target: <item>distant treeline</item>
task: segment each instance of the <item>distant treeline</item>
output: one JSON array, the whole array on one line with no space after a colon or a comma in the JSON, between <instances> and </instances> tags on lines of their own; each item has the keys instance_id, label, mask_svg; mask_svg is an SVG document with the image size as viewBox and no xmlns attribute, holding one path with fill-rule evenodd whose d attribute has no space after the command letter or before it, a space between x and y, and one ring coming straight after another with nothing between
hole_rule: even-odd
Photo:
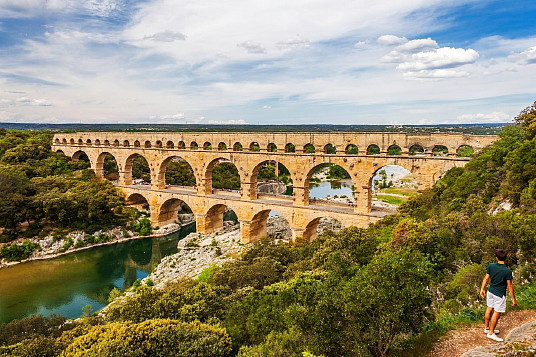
<instances>
[{"instance_id":1,"label":"distant treeline","mask_svg":"<svg viewBox=\"0 0 536 357\"><path fill-rule=\"evenodd\" d=\"M367 132L376 131L418 133L451 132L488 135L497 134L508 123L488 124L463 124L415 125L400 126L386 125L335 125L325 124L303 125L227 125L205 124L83 124L79 123L67 124L23 123L0 123L0 128L11 130L45 130L57 132L94 131L162 131L167 132L171 131L198 132L302 132Z\"/></svg>"}]
</instances>

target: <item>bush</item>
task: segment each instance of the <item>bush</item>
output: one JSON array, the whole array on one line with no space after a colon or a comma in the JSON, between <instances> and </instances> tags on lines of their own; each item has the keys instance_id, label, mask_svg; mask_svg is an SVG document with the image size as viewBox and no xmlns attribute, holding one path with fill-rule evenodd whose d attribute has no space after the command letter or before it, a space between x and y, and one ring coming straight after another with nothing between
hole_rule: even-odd
<instances>
[{"instance_id":1,"label":"bush","mask_svg":"<svg viewBox=\"0 0 536 357\"><path fill-rule=\"evenodd\" d=\"M130 322L118 323L112 323L92 327L88 333L76 338L64 351L63 356L68 357L102 357L147 356L162 357L167 356L186 357L195 356L200 357L231 356L231 341L224 329L196 322L186 323L172 320L158 319L156 320L148 320L138 324Z\"/></svg>"},{"instance_id":2,"label":"bush","mask_svg":"<svg viewBox=\"0 0 536 357\"><path fill-rule=\"evenodd\" d=\"M5 245L0 248L0 258L5 258L8 262L15 261L20 261L29 258L32 254L39 246L38 244L30 241L26 241L20 244L13 244Z\"/></svg>"}]
</instances>

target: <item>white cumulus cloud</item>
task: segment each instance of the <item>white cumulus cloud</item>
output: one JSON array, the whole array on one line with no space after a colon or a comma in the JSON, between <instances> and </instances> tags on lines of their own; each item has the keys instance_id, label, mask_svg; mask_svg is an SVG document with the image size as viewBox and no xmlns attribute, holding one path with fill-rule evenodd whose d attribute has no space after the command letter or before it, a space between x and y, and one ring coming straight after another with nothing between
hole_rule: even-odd
<instances>
[{"instance_id":1,"label":"white cumulus cloud","mask_svg":"<svg viewBox=\"0 0 536 357\"><path fill-rule=\"evenodd\" d=\"M487 113L463 114L457 117L460 122L473 123L502 123L510 121L513 117L507 114L508 113L493 111L495 112Z\"/></svg>"},{"instance_id":2,"label":"white cumulus cloud","mask_svg":"<svg viewBox=\"0 0 536 357\"><path fill-rule=\"evenodd\" d=\"M405 37L400 37L393 35L382 35L376 40L379 44L391 46L392 45L399 45L408 42L408 39Z\"/></svg>"},{"instance_id":3,"label":"white cumulus cloud","mask_svg":"<svg viewBox=\"0 0 536 357\"><path fill-rule=\"evenodd\" d=\"M524 64L535 64L536 62L536 46L532 47L531 47L520 53L517 53L510 56L512 58L518 61L519 63Z\"/></svg>"},{"instance_id":4,"label":"white cumulus cloud","mask_svg":"<svg viewBox=\"0 0 536 357\"><path fill-rule=\"evenodd\" d=\"M427 39L417 39L409 41L396 47L395 48L396 51L407 52L412 52L417 50L430 49L437 48L439 47L436 41L430 38L425 38Z\"/></svg>"},{"instance_id":5,"label":"white cumulus cloud","mask_svg":"<svg viewBox=\"0 0 536 357\"><path fill-rule=\"evenodd\" d=\"M433 69L449 68L456 67L461 65L475 62L479 56L478 52L472 49L453 48L449 47L444 47L433 51L420 52L412 54L408 59L408 60L398 65L397 69L408 71L415 71Z\"/></svg>"},{"instance_id":6,"label":"white cumulus cloud","mask_svg":"<svg viewBox=\"0 0 536 357\"><path fill-rule=\"evenodd\" d=\"M469 73L465 71L461 71L448 69L438 69L436 70L427 70L413 71L405 72L403 75L404 78L409 79L421 80L424 79L433 79L456 78L465 77L469 76Z\"/></svg>"}]
</instances>

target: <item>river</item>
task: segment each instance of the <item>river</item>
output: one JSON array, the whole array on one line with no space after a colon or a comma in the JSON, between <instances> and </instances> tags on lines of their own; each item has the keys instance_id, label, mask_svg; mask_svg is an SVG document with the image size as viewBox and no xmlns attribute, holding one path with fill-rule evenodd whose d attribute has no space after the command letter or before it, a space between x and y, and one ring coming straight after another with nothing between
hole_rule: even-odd
<instances>
[{"instance_id":1,"label":"river","mask_svg":"<svg viewBox=\"0 0 536 357\"><path fill-rule=\"evenodd\" d=\"M162 237L138 239L112 245L96 247L91 249L47 260L33 261L0 269L0 323L22 318L35 314L49 315L55 313L71 318L81 316L83 306L90 305L93 311L98 311L107 304L108 295L113 288L125 289L131 286L136 279L141 279L147 276L155 265L164 257L177 252L177 242L195 229L193 224L175 233Z\"/></svg>"}]
</instances>

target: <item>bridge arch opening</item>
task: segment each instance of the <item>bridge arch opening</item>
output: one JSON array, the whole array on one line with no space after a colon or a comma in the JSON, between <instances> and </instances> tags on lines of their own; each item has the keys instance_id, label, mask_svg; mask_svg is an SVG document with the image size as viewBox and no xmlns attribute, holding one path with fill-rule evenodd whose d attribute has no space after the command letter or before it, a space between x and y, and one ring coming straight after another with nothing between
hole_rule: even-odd
<instances>
[{"instance_id":1,"label":"bridge arch opening","mask_svg":"<svg viewBox=\"0 0 536 357\"><path fill-rule=\"evenodd\" d=\"M145 214L145 215L149 215L150 213L149 203L146 197L141 194L137 193L133 193L126 198L125 203L126 206L135 208L137 210Z\"/></svg>"},{"instance_id":2,"label":"bridge arch opening","mask_svg":"<svg viewBox=\"0 0 536 357\"><path fill-rule=\"evenodd\" d=\"M155 144L155 147L158 148L162 148L163 146L162 141L158 140L157 140Z\"/></svg>"},{"instance_id":3,"label":"bridge arch opening","mask_svg":"<svg viewBox=\"0 0 536 357\"><path fill-rule=\"evenodd\" d=\"M216 204L209 208L202 218L196 222L197 224L204 232L209 233L221 230L227 225L234 226L238 221L236 213L229 207L223 204Z\"/></svg>"},{"instance_id":4,"label":"bridge arch opening","mask_svg":"<svg viewBox=\"0 0 536 357\"><path fill-rule=\"evenodd\" d=\"M78 139L78 145L83 145L84 143L82 139Z\"/></svg>"},{"instance_id":5,"label":"bridge arch opening","mask_svg":"<svg viewBox=\"0 0 536 357\"><path fill-rule=\"evenodd\" d=\"M240 192L241 187L240 182L240 176L237 168L235 164L228 160L223 158L219 158L214 160L207 165L205 176L207 182L211 182L212 190L231 192Z\"/></svg>"},{"instance_id":6,"label":"bridge arch opening","mask_svg":"<svg viewBox=\"0 0 536 357\"><path fill-rule=\"evenodd\" d=\"M291 227L287 219L277 211L266 209L268 210L263 210L255 214L252 219L247 225L242 224L241 229L248 231L242 232L242 236L245 237L248 242L252 242L257 241L266 237L279 240L290 241L293 237Z\"/></svg>"},{"instance_id":7,"label":"bridge arch opening","mask_svg":"<svg viewBox=\"0 0 536 357\"><path fill-rule=\"evenodd\" d=\"M125 184L130 185L149 185L151 182L151 171L147 159L140 154L136 153L129 156L125 162Z\"/></svg>"},{"instance_id":8,"label":"bridge arch opening","mask_svg":"<svg viewBox=\"0 0 536 357\"><path fill-rule=\"evenodd\" d=\"M358 153L358 148L357 146L353 144L348 144L345 150L345 153L351 155L357 155Z\"/></svg>"},{"instance_id":9,"label":"bridge arch opening","mask_svg":"<svg viewBox=\"0 0 536 357\"><path fill-rule=\"evenodd\" d=\"M336 154L337 151L335 146L330 143L324 146L324 153L327 154Z\"/></svg>"},{"instance_id":10,"label":"bridge arch opening","mask_svg":"<svg viewBox=\"0 0 536 357\"><path fill-rule=\"evenodd\" d=\"M448 152L448 148L446 146L442 145L435 145L432 150L433 156L447 156Z\"/></svg>"},{"instance_id":11,"label":"bridge arch opening","mask_svg":"<svg viewBox=\"0 0 536 357\"><path fill-rule=\"evenodd\" d=\"M130 143L129 140L124 140L123 142L123 146L126 147L130 147Z\"/></svg>"},{"instance_id":12,"label":"bridge arch opening","mask_svg":"<svg viewBox=\"0 0 536 357\"><path fill-rule=\"evenodd\" d=\"M119 147L120 145L120 144L119 140L115 139L117 140L114 140L113 145L115 147Z\"/></svg>"},{"instance_id":13,"label":"bridge arch opening","mask_svg":"<svg viewBox=\"0 0 536 357\"><path fill-rule=\"evenodd\" d=\"M212 144L209 142L205 142L203 145L203 150L212 150Z\"/></svg>"},{"instance_id":14,"label":"bridge arch opening","mask_svg":"<svg viewBox=\"0 0 536 357\"><path fill-rule=\"evenodd\" d=\"M414 177L409 169L398 165L386 165L377 169L371 177L370 185L372 192L372 209L383 211L396 211L397 207L411 197L417 194L418 190L418 185Z\"/></svg>"},{"instance_id":15,"label":"bridge arch opening","mask_svg":"<svg viewBox=\"0 0 536 357\"><path fill-rule=\"evenodd\" d=\"M99 155L97 162L97 175L102 175L102 177L111 181L117 181L119 178L119 167L117 162L114 156L108 152L104 152Z\"/></svg>"},{"instance_id":16,"label":"bridge arch opening","mask_svg":"<svg viewBox=\"0 0 536 357\"><path fill-rule=\"evenodd\" d=\"M101 145L101 141L99 139L95 139L94 144L96 146L100 146Z\"/></svg>"},{"instance_id":17,"label":"bridge arch opening","mask_svg":"<svg viewBox=\"0 0 536 357\"><path fill-rule=\"evenodd\" d=\"M55 138L54 142L56 145L60 144L60 139L59 138Z\"/></svg>"},{"instance_id":18,"label":"bridge arch opening","mask_svg":"<svg viewBox=\"0 0 536 357\"><path fill-rule=\"evenodd\" d=\"M468 145L461 145L457 150L457 156L460 157L469 157L473 156L474 152L474 148Z\"/></svg>"},{"instance_id":19,"label":"bridge arch opening","mask_svg":"<svg viewBox=\"0 0 536 357\"><path fill-rule=\"evenodd\" d=\"M287 195L291 194L293 181L290 172L286 166L281 163L274 160L267 160L258 164L253 170L250 176L250 178L252 185L252 189L255 189L256 195L260 194L279 195Z\"/></svg>"},{"instance_id":20,"label":"bridge arch opening","mask_svg":"<svg viewBox=\"0 0 536 357\"><path fill-rule=\"evenodd\" d=\"M342 223L338 220L334 218L330 217L317 217L310 221L304 229L302 239L307 242L311 242L319 236L329 231L336 232L340 231L344 227Z\"/></svg>"},{"instance_id":21,"label":"bridge arch opening","mask_svg":"<svg viewBox=\"0 0 536 357\"><path fill-rule=\"evenodd\" d=\"M218 145L218 150L221 151L225 151L227 150L227 146L226 143L222 142L221 141Z\"/></svg>"},{"instance_id":22,"label":"bridge arch opening","mask_svg":"<svg viewBox=\"0 0 536 357\"><path fill-rule=\"evenodd\" d=\"M86 145L91 146L92 144L92 143L91 139L87 139L86 141Z\"/></svg>"},{"instance_id":23,"label":"bridge arch opening","mask_svg":"<svg viewBox=\"0 0 536 357\"><path fill-rule=\"evenodd\" d=\"M258 142L252 142L249 147L250 151L257 152L261 151L260 150L260 144L259 146Z\"/></svg>"},{"instance_id":24,"label":"bridge arch opening","mask_svg":"<svg viewBox=\"0 0 536 357\"><path fill-rule=\"evenodd\" d=\"M315 149L316 150L314 145L310 143L309 143L304 146L304 153L311 154L315 153Z\"/></svg>"},{"instance_id":25,"label":"bridge arch opening","mask_svg":"<svg viewBox=\"0 0 536 357\"><path fill-rule=\"evenodd\" d=\"M141 145L140 141L136 140L135 139L134 146L134 147L139 148L141 147Z\"/></svg>"},{"instance_id":26,"label":"bridge arch opening","mask_svg":"<svg viewBox=\"0 0 536 357\"><path fill-rule=\"evenodd\" d=\"M269 143L267 147L267 151L270 152L277 152L277 145L274 143Z\"/></svg>"},{"instance_id":27,"label":"bridge arch opening","mask_svg":"<svg viewBox=\"0 0 536 357\"><path fill-rule=\"evenodd\" d=\"M397 156L402 154L402 150L401 147L395 144L388 146L388 155L393 156Z\"/></svg>"},{"instance_id":28,"label":"bridge arch opening","mask_svg":"<svg viewBox=\"0 0 536 357\"><path fill-rule=\"evenodd\" d=\"M419 156L423 156L425 151L421 144L415 144L411 146L410 145L409 151L410 155Z\"/></svg>"},{"instance_id":29,"label":"bridge arch opening","mask_svg":"<svg viewBox=\"0 0 536 357\"><path fill-rule=\"evenodd\" d=\"M198 142L192 141L190 144L190 149L193 150L198 150L199 146L197 143Z\"/></svg>"},{"instance_id":30,"label":"bridge arch opening","mask_svg":"<svg viewBox=\"0 0 536 357\"><path fill-rule=\"evenodd\" d=\"M175 223L176 224L182 224L180 225L191 223L195 220L193 212L189 205L184 201L176 198L172 198L167 200L160 206L158 218L159 225L162 226Z\"/></svg>"},{"instance_id":31,"label":"bridge arch opening","mask_svg":"<svg viewBox=\"0 0 536 357\"><path fill-rule=\"evenodd\" d=\"M73 145L75 144L75 142L74 138L71 138L70 140L70 144Z\"/></svg>"},{"instance_id":32,"label":"bridge arch opening","mask_svg":"<svg viewBox=\"0 0 536 357\"><path fill-rule=\"evenodd\" d=\"M78 151L77 151L72 155L71 160L75 162L80 161L84 161L90 164L90 160L89 157L85 151L80 150Z\"/></svg>"},{"instance_id":33,"label":"bridge arch opening","mask_svg":"<svg viewBox=\"0 0 536 357\"><path fill-rule=\"evenodd\" d=\"M352 180L350 175L346 169L338 165L330 163L323 163L314 167L307 175L306 186L309 190L308 194L310 203L319 204L339 205L344 206L353 206L354 201L354 197L353 193L354 189Z\"/></svg>"},{"instance_id":34,"label":"bridge arch opening","mask_svg":"<svg viewBox=\"0 0 536 357\"><path fill-rule=\"evenodd\" d=\"M151 146L152 146L150 141L146 140L148 141L145 141L144 146L144 148L151 148Z\"/></svg>"},{"instance_id":35,"label":"bridge arch opening","mask_svg":"<svg viewBox=\"0 0 536 357\"><path fill-rule=\"evenodd\" d=\"M172 156L167 158L162 163L158 175L159 182L163 183L167 186L173 186L196 187L196 177L190 164L180 156Z\"/></svg>"},{"instance_id":36,"label":"bridge arch opening","mask_svg":"<svg viewBox=\"0 0 536 357\"><path fill-rule=\"evenodd\" d=\"M67 144L67 139L65 138L62 139L62 144Z\"/></svg>"},{"instance_id":37,"label":"bridge arch opening","mask_svg":"<svg viewBox=\"0 0 536 357\"><path fill-rule=\"evenodd\" d=\"M381 151L379 146L375 144L372 144L367 147L367 155L376 155L380 154Z\"/></svg>"},{"instance_id":38,"label":"bridge arch opening","mask_svg":"<svg viewBox=\"0 0 536 357\"><path fill-rule=\"evenodd\" d=\"M184 141L179 141L178 144L178 149L184 150L185 148L186 150L186 145Z\"/></svg>"},{"instance_id":39,"label":"bridge arch opening","mask_svg":"<svg viewBox=\"0 0 536 357\"><path fill-rule=\"evenodd\" d=\"M233 146L233 151L243 151L243 147L241 143L240 142L236 142Z\"/></svg>"},{"instance_id":40,"label":"bridge arch opening","mask_svg":"<svg viewBox=\"0 0 536 357\"><path fill-rule=\"evenodd\" d=\"M174 145L173 141L167 141L166 144L166 148L169 149L174 149Z\"/></svg>"},{"instance_id":41,"label":"bridge arch opening","mask_svg":"<svg viewBox=\"0 0 536 357\"><path fill-rule=\"evenodd\" d=\"M104 146L110 146L110 141L109 140L105 140L104 142Z\"/></svg>"},{"instance_id":42,"label":"bridge arch opening","mask_svg":"<svg viewBox=\"0 0 536 357\"><path fill-rule=\"evenodd\" d=\"M287 143L285 146L285 152L288 153L295 153L296 151L295 145L291 143Z\"/></svg>"}]
</instances>

